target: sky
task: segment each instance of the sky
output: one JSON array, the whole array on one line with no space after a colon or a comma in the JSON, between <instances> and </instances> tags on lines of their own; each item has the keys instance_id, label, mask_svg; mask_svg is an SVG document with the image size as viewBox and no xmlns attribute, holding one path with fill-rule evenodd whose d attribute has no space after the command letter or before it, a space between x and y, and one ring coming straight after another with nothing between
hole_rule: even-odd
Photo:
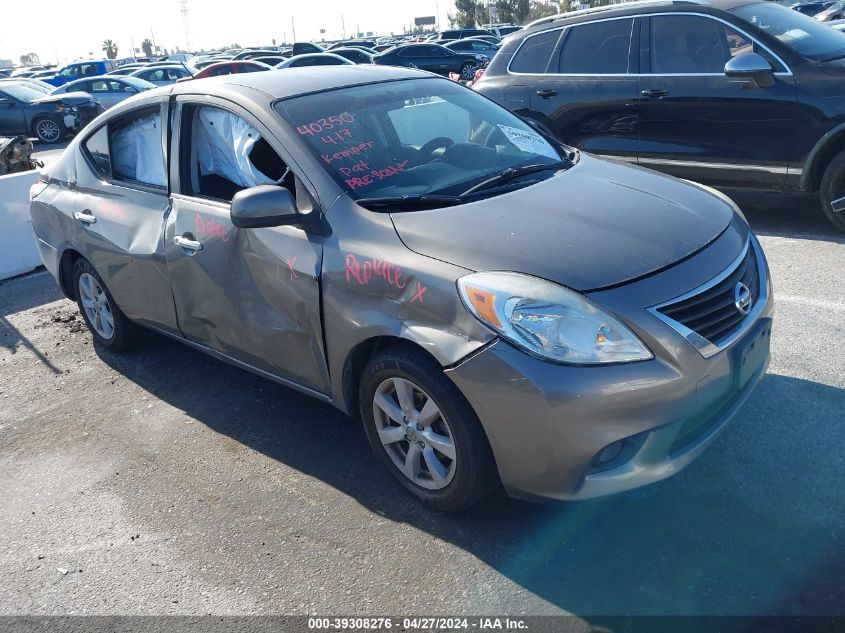
<instances>
[{"instance_id":1,"label":"sky","mask_svg":"<svg viewBox=\"0 0 845 633\"><path fill-rule=\"evenodd\" d=\"M180 0L38 0L38 11L34 14L30 4L21 0L3 0L3 24L19 26L0 30L0 59L10 59L17 63L21 54L35 52L43 62L64 63L81 58L101 58L105 56L101 49L103 40L112 39L119 45L119 57L128 56L133 45L139 48L145 38L151 38L157 45L171 49L177 46L186 47ZM447 13L454 12L453 0L321 0L305 1L275 0L187 0L193 49L221 47L236 43L245 46L269 45L273 39L292 41L294 26L297 40L339 39L343 34L344 22L346 37L353 36L356 30L373 31L378 35L402 32L404 26L412 25L414 17L438 15L443 28L447 27ZM36 14L53 16L48 21L35 18Z\"/></svg>"}]
</instances>

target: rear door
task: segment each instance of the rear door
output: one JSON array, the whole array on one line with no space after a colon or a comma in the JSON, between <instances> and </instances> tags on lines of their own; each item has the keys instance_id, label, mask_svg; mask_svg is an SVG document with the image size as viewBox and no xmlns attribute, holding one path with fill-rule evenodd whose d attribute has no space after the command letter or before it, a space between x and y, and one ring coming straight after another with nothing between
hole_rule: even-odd
<instances>
[{"instance_id":1,"label":"rear door","mask_svg":"<svg viewBox=\"0 0 845 633\"><path fill-rule=\"evenodd\" d=\"M320 289L323 237L292 226L238 230L230 220L231 199L237 191L260 184L278 183L293 192L301 209L316 206L313 190L287 166L291 162L284 149L257 118L231 102L208 97L178 97L172 150L179 153L167 231L167 262L181 331L186 338L249 366L324 394L330 391L321 328Z\"/></svg>"},{"instance_id":2,"label":"rear door","mask_svg":"<svg viewBox=\"0 0 845 633\"><path fill-rule=\"evenodd\" d=\"M591 152L615 156L634 162L637 155L639 106L637 91L638 56L636 18L621 17L576 24L557 31L559 39L544 73L535 75L531 93L532 110L540 112L558 138L569 144ZM546 47L555 36L553 31L533 37L545 36L537 45ZM520 60L518 50L511 67ZM528 38L522 47L531 43L532 38Z\"/></svg>"},{"instance_id":3,"label":"rear door","mask_svg":"<svg viewBox=\"0 0 845 633\"><path fill-rule=\"evenodd\" d=\"M688 13L655 14L643 21L639 91L641 95L639 163L673 175L719 186L757 187L779 189L784 185L798 115L796 87L793 75L782 61L739 28L714 16ZM762 88L724 75L724 66L732 57L745 52L755 52L767 59L774 69L774 85Z\"/></svg>"},{"instance_id":4,"label":"rear door","mask_svg":"<svg viewBox=\"0 0 845 633\"><path fill-rule=\"evenodd\" d=\"M117 303L130 319L151 325L174 334L178 333L164 250L164 233L169 204L165 153L167 110L166 100L155 99L146 101L127 113L112 119L90 132L82 141L76 168L77 177L74 194L74 219L77 229L75 244L103 278Z\"/></svg>"}]
</instances>

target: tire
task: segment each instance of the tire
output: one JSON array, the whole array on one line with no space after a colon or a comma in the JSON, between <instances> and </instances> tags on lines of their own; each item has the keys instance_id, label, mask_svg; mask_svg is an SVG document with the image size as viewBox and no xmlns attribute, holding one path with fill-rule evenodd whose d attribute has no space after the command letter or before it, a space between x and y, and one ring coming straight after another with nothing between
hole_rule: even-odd
<instances>
[{"instance_id":1,"label":"tire","mask_svg":"<svg viewBox=\"0 0 845 633\"><path fill-rule=\"evenodd\" d=\"M456 386L445 376L441 367L429 356L420 350L402 347L391 347L375 354L362 373L359 392L360 411L366 434L372 449L401 485L423 503L435 510L449 512L466 510L482 500L500 483L488 440L474 411ZM412 393L412 400L405 398L406 404L413 402L411 416L403 416L399 395L400 388L406 396ZM382 405L376 404L377 396ZM430 400L434 408L427 406Z\"/></svg>"},{"instance_id":2,"label":"tire","mask_svg":"<svg viewBox=\"0 0 845 633\"><path fill-rule=\"evenodd\" d=\"M79 309L96 345L113 352L122 352L130 349L133 341L136 327L121 311L99 275L87 260L80 258L75 263L73 269L73 281Z\"/></svg>"},{"instance_id":3,"label":"tire","mask_svg":"<svg viewBox=\"0 0 845 633\"><path fill-rule=\"evenodd\" d=\"M66 135L66 130L62 122L50 117L42 117L37 119L33 123L33 132L40 142L47 143L53 143L60 142Z\"/></svg>"},{"instance_id":4,"label":"tire","mask_svg":"<svg viewBox=\"0 0 845 633\"><path fill-rule=\"evenodd\" d=\"M820 197L823 212L829 221L841 232L845 232L845 151L842 151L831 161L823 175L820 187ZM835 205L833 204L839 200L843 201Z\"/></svg>"},{"instance_id":5,"label":"tire","mask_svg":"<svg viewBox=\"0 0 845 633\"><path fill-rule=\"evenodd\" d=\"M469 62L462 64L459 70L460 75L463 80L468 81L474 79L474 74L479 65Z\"/></svg>"}]
</instances>

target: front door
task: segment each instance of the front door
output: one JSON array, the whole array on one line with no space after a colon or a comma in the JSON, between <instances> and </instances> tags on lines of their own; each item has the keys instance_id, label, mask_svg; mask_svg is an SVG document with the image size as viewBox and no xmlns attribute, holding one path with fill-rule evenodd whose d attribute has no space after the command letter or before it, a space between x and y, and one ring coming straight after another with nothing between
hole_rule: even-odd
<instances>
[{"instance_id":1,"label":"front door","mask_svg":"<svg viewBox=\"0 0 845 633\"><path fill-rule=\"evenodd\" d=\"M710 16L686 14L655 15L644 21L639 88L641 97L639 163L671 174L719 186L782 188L793 143L796 117L796 86L792 75L783 63L749 36L731 25ZM746 52L757 52L773 65L774 86L761 87L726 77L724 67L731 57Z\"/></svg>"},{"instance_id":2,"label":"front door","mask_svg":"<svg viewBox=\"0 0 845 633\"><path fill-rule=\"evenodd\" d=\"M24 106L13 98L4 95L0 92L0 135L5 135L9 136L27 133L26 120L24 113Z\"/></svg>"},{"instance_id":3,"label":"front door","mask_svg":"<svg viewBox=\"0 0 845 633\"><path fill-rule=\"evenodd\" d=\"M173 148L182 148L166 234L167 259L180 329L186 338L259 370L324 394L330 392L322 334L320 300L320 279L323 237L292 226L239 230L230 221L230 202L236 191L262 184L278 184L289 188L301 206L312 205L314 200L301 180L285 165L277 142L257 119L230 103L204 99L202 105L180 98L177 108L177 128L173 136Z\"/></svg>"},{"instance_id":4,"label":"front door","mask_svg":"<svg viewBox=\"0 0 845 633\"><path fill-rule=\"evenodd\" d=\"M549 124L557 137L566 143L590 152L614 156L631 161L636 161L638 140L637 55L630 52L636 49L635 18L626 17L579 24L565 28L544 73L534 77L531 93L531 109L542 114L540 118ZM537 51L548 45L557 32L550 32L542 38L536 35ZM530 55L533 49L527 48L524 55ZM522 61L514 58L515 65Z\"/></svg>"}]
</instances>

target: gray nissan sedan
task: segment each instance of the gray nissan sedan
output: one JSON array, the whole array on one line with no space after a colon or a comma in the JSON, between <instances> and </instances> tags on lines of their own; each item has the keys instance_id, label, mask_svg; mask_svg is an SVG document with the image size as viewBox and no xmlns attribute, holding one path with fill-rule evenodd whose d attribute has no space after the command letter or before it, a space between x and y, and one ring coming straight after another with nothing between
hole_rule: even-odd
<instances>
[{"instance_id":1,"label":"gray nissan sedan","mask_svg":"<svg viewBox=\"0 0 845 633\"><path fill-rule=\"evenodd\" d=\"M576 500L615 493L667 478L699 456L749 396L768 366L773 301L766 260L742 213L729 199L709 188L572 150L472 90L421 71L357 65L235 75L183 83L134 96L91 122L33 188L31 213L41 257L68 297L76 300L97 345L115 352L128 348L140 324L220 359L299 390L360 418L375 453L405 489L436 510L466 509L500 484L513 496L530 499Z\"/></svg>"}]
</instances>

